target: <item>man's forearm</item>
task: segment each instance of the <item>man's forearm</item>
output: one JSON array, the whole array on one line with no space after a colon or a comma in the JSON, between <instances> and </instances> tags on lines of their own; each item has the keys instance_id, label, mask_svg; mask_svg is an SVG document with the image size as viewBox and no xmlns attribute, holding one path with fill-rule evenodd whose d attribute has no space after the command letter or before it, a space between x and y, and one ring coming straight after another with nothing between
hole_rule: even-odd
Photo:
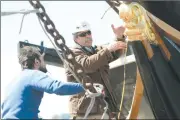
<instances>
[{"instance_id":1,"label":"man's forearm","mask_svg":"<svg viewBox=\"0 0 180 120\"><path fill-rule=\"evenodd\" d=\"M79 93L84 91L84 87L79 83L65 82L60 81L56 80L53 79L44 73L40 71L34 71L34 74L32 80L30 84L31 87L39 91L46 92L51 94L64 95L71 95Z\"/></svg>"},{"instance_id":2,"label":"man's forearm","mask_svg":"<svg viewBox=\"0 0 180 120\"><path fill-rule=\"evenodd\" d=\"M80 93L85 91L85 90L82 84L78 83L68 82L61 82L61 87L59 87L59 90L58 88L56 94L61 95L72 95Z\"/></svg>"},{"instance_id":3,"label":"man's forearm","mask_svg":"<svg viewBox=\"0 0 180 120\"><path fill-rule=\"evenodd\" d=\"M116 36L115 41L121 41L125 42L126 37L127 36L123 35L121 37L117 37Z\"/></svg>"}]
</instances>

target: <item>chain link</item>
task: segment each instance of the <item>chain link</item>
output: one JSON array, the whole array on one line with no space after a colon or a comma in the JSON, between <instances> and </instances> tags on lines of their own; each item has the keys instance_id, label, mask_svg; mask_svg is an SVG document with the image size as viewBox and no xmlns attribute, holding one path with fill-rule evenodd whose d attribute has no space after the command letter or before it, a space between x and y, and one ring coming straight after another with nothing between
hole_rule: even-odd
<instances>
[{"instance_id":1,"label":"chain link","mask_svg":"<svg viewBox=\"0 0 180 120\"><path fill-rule=\"evenodd\" d=\"M43 6L40 2L39 0L34 0L36 1L29 0L30 3L34 8L39 10L40 12L35 14L37 14L37 15L44 24L44 26L46 30L53 38L56 45L61 51L61 56L63 59L64 64L66 65L68 69L73 75L76 80L84 85L84 88L86 82L92 83L92 81L90 77L86 75L82 66L76 62L74 53L66 46L65 41L65 40L62 35L60 35L56 28L54 23L53 22L49 17L46 12L44 7Z\"/></svg>"},{"instance_id":2,"label":"chain link","mask_svg":"<svg viewBox=\"0 0 180 120\"><path fill-rule=\"evenodd\" d=\"M121 4L119 0L109 0L109 3L110 1L113 5L114 8L116 5L116 7L121 5Z\"/></svg>"},{"instance_id":3,"label":"chain link","mask_svg":"<svg viewBox=\"0 0 180 120\"><path fill-rule=\"evenodd\" d=\"M54 41L57 47L61 50L61 54L58 53L59 56L62 60L64 64L72 74L76 80L78 82L83 84L84 88L86 88L86 83L93 83L93 81L89 76L85 74L83 67L78 63L76 62L74 53L66 46L65 41L65 40L62 35L60 35L56 28L54 23L53 22L49 17L46 12L45 8L44 7L40 2L39 0L34 0L36 1L29 0L30 4L36 9L40 11L37 13L36 13L37 15L44 24L44 26L46 30L54 39ZM112 97L113 104L116 106L116 101L115 96L114 96L110 93L113 91L109 92L111 97ZM97 92L93 87L91 88L89 88L92 93ZM59 52L58 50L55 51ZM116 108L118 109L117 106Z\"/></svg>"},{"instance_id":4,"label":"chain link","mask_svg":"<svg viewBox=\"0 0 180 120\"><path fill-rule=\"evenodd\" d=\"M56 28L54 23L53 22L49 17L46 12L44 7L43 6L39 1L40 0L34 0L36 1L29 0L30 4L36 9L40 11L39 13L36 13L37 15L44 24L44 26L46 30L54 39L54 41L56 45L61 51L62 54L60 56L64 64L72 74L76 80L77 81L83 84L84 88L86 88L85 83L91 83L94 81L87 75L86 75L82 66L76 62L74 53L66 46L65 41L65 40L62 35L60 35ZM112 98L113 103L116 107L116 101L114 96L113 96L110 91L110 94ZM91 89L90 87L90 91L93 92L93 93L97 91L92 87Z\"/></svg>"}]
</instances>

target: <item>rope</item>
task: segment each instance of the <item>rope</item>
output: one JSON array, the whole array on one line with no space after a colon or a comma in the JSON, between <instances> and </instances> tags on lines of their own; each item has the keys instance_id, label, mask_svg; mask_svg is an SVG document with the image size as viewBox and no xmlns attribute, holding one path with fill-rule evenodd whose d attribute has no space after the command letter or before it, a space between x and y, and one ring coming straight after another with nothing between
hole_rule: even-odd
<instances>
[{"instance_id":1,"label":"rope","mask_svg":"<svg viewBox=\"0 0 180 120\"><path fill-rule=\"evenodd\" d=\"M130 21L126 22L126 27L130 29L130 30L134 29L134 32L140 32L137 30L141 29L142 31L142 32L141 36L145 36L145 38L146 40L147 38L150 43L155 43L156 45L157 41L155 41L155 36L152 30L151 31L151 27L152 27L149 19L146 13L146 10L140 5L138 3L132 2L132 3L128 5L122 4L124 6L120 7L120 12L126 14L124 13L132 12L132 15L127 17L130 17L131 19ZM125 67L126 69L125 65L127 49L126 47L125 53L124 70L124 79L123 83L122 94L120 106L120 111L118 115L118 119L120 119L121 112L122 108L123 101L125 90L125 83L126 85L125 76ZM128 12L127 10L126 12L127 8L129 8ZM126 39L127 41L127 45L128 43L128 39ZM144 37L142 37L143 38L144 40ZM132 38L135 39L137 38ZM135 34L134 36L136 36ZM137 29L138 28L140 29Z\"/></svg>"},{"instance_id":2,"label":"rope","mask_svg":"<svg viewBox=\"0 0 180 120\"><path fill-rule=\"evenodd\" d=\"M104 13L101 18L102 19L103 19L105 15L112 7L109 7Z\"/></svg>"},{"instance_id":3,"label":"rope","mask_svg":"<svg viewBox=\"0 0 180 120\"><path fill-rule=\"evenodd\" d=\"M86 119L92 109L92 108L94 105L96 97L98 97L102 94L98 93L93 93L95 94L91 93L89 90L85 93L90 95L87 95L88 98L92 98L91 99L90 103L86 111L85 115L83 119Z\"/></svg>"},{"instance_id":4,"label":"rope","mask_svg":"<svg viewBox=\"0 0 180 120\"><path fill-rule=\"evenodd\" d=\"M27 14L24 14L22 18L22 19L20 27L19 34L21 34L22 26L23 28L23 23L24 19Z\"/></svg>"},{"instance_id":5,"label":"rope","mask_svg":"<svg viewBox=\"0 0 180 120\"><path fill-rule=\"evenodd\" d=\"M108 105L107 101L103 98L104 103L105 101L106 107L105 108L102 116L101 119L104 119L105 115L106 114L108 109Z\"/></svg>"},{"instance_id":6,"label":"rope","mask_svg":"<svg viewBox=\"0 0 180 120\"><path fill-rule=\"evenodd\" d=\"M23 16L21 22L19 33L20 35L22 30L22 29L25 16L28 14L33 13L37 13L40 11L35 9L31 10L29 10L21 9L23 10L15 11L1 12L1 16L5 16L19 14L23 14Z\"/></svg>"},{"instance_id":7,"label":"rope","mask_svg":"<svg viewBox=\"0 0 180 120\"><path fill-rule=\"evenodd\" d=\"M31 10L27 10L23 9L22 10L16 11L11 11L5 12L1 12L1 16L5 16L17 14L23 14L36 13L40 11L35 9Z\"/></svg>"},{"instance_id":8,"label":"rope","mask_svg":"<svg viewBox=\"0 0 180 120\"><path fill-rule=\"evenodd\" d=\"M102 96L103 98L104 103L105 101L106 107L105 108L102 116L101 119L104 119L104 117L107 112L108 108L108 104L104 98L104 95L102 94L103 88L104 90L103 85L95 83L94 85L93 83L93 86L97 92L98 93L93 93L88 90L86 91L86 95L88 98L92 98L91 99L90 103L86 111L85 115L83 119L87 119L87 117L92 109L94 105L96 98L97 97L98 97Z\"/></svg>"},{"instance_id":9,"label":"rope","mask_svg":"<svg viewBox=\"0 0 180 120\"><path fill-rule=\"evenodd\" d=\"M124 98L125 90L126 80L125 76L126 78L126 60L127 48L126 48L124 52L125 53L124 60L124 78L122 92L121 97L120 108L119 106L120 109L119 110L118 119L120 119L121 112ZM128 46L128 40L126 39L127 46Z\"/></svg>"}]
</instances>

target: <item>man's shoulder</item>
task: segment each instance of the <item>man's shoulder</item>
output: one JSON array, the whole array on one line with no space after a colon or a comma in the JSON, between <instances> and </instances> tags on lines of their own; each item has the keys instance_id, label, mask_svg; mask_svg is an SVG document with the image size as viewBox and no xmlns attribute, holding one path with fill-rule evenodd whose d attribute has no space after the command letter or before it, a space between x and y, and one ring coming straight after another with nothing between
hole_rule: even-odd
<instances>
[{"instance_id":1,"label":"man's shoulder","mask_svg":"<svg viewBox=\"0 0 180 120\"><path fill-rule=\"evenodd\" d=\"M78 54L82 54L83 52L81 48L75 47L71 47L70 49L75 55Z\"/></svg>"},{"instance_id":2,"label":"man's shoulder","mask_svg":"<svg viewBox=\"0 0 180 120\"><path fill-rule=\"evenodd\" d=\"M27 76L32 78L33 77L39 77L46 76L46 73L42 72L43 71L32 69L26 69L22 71L21 75L25 77L27 77Z\"/></svg>"}]
</instances>

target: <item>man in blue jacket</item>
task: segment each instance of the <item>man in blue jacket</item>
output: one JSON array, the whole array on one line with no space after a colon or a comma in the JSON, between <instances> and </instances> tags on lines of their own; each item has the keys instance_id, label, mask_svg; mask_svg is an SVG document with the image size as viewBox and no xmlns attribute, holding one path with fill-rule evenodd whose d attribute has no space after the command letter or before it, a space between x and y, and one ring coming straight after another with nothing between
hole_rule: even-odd
<instances>
[{"instance_id":1,"label":"man in blue jacket","mask_svg":"<svg viewBox=\"0 0 180 120\"><path fill-rule=\"evenodd\" d=\"M7 91L6 97L1 107L2 107L2 119L38 119L39 108L44 92L51 93L49 94L64 95L70 95L77 94L81 92L84 92L84 88L81 83L80 85L79 83L63 82L50 78L47 74L45 74L47 71L44 61L44 57L40 53L40 52L37 48L31 47L26 46L26 47L21 48L19 52L19 63L21 64L22 70L22 71L16 79L12 81L8 87L8 93Z\"/></svg>"}]
</instances>

